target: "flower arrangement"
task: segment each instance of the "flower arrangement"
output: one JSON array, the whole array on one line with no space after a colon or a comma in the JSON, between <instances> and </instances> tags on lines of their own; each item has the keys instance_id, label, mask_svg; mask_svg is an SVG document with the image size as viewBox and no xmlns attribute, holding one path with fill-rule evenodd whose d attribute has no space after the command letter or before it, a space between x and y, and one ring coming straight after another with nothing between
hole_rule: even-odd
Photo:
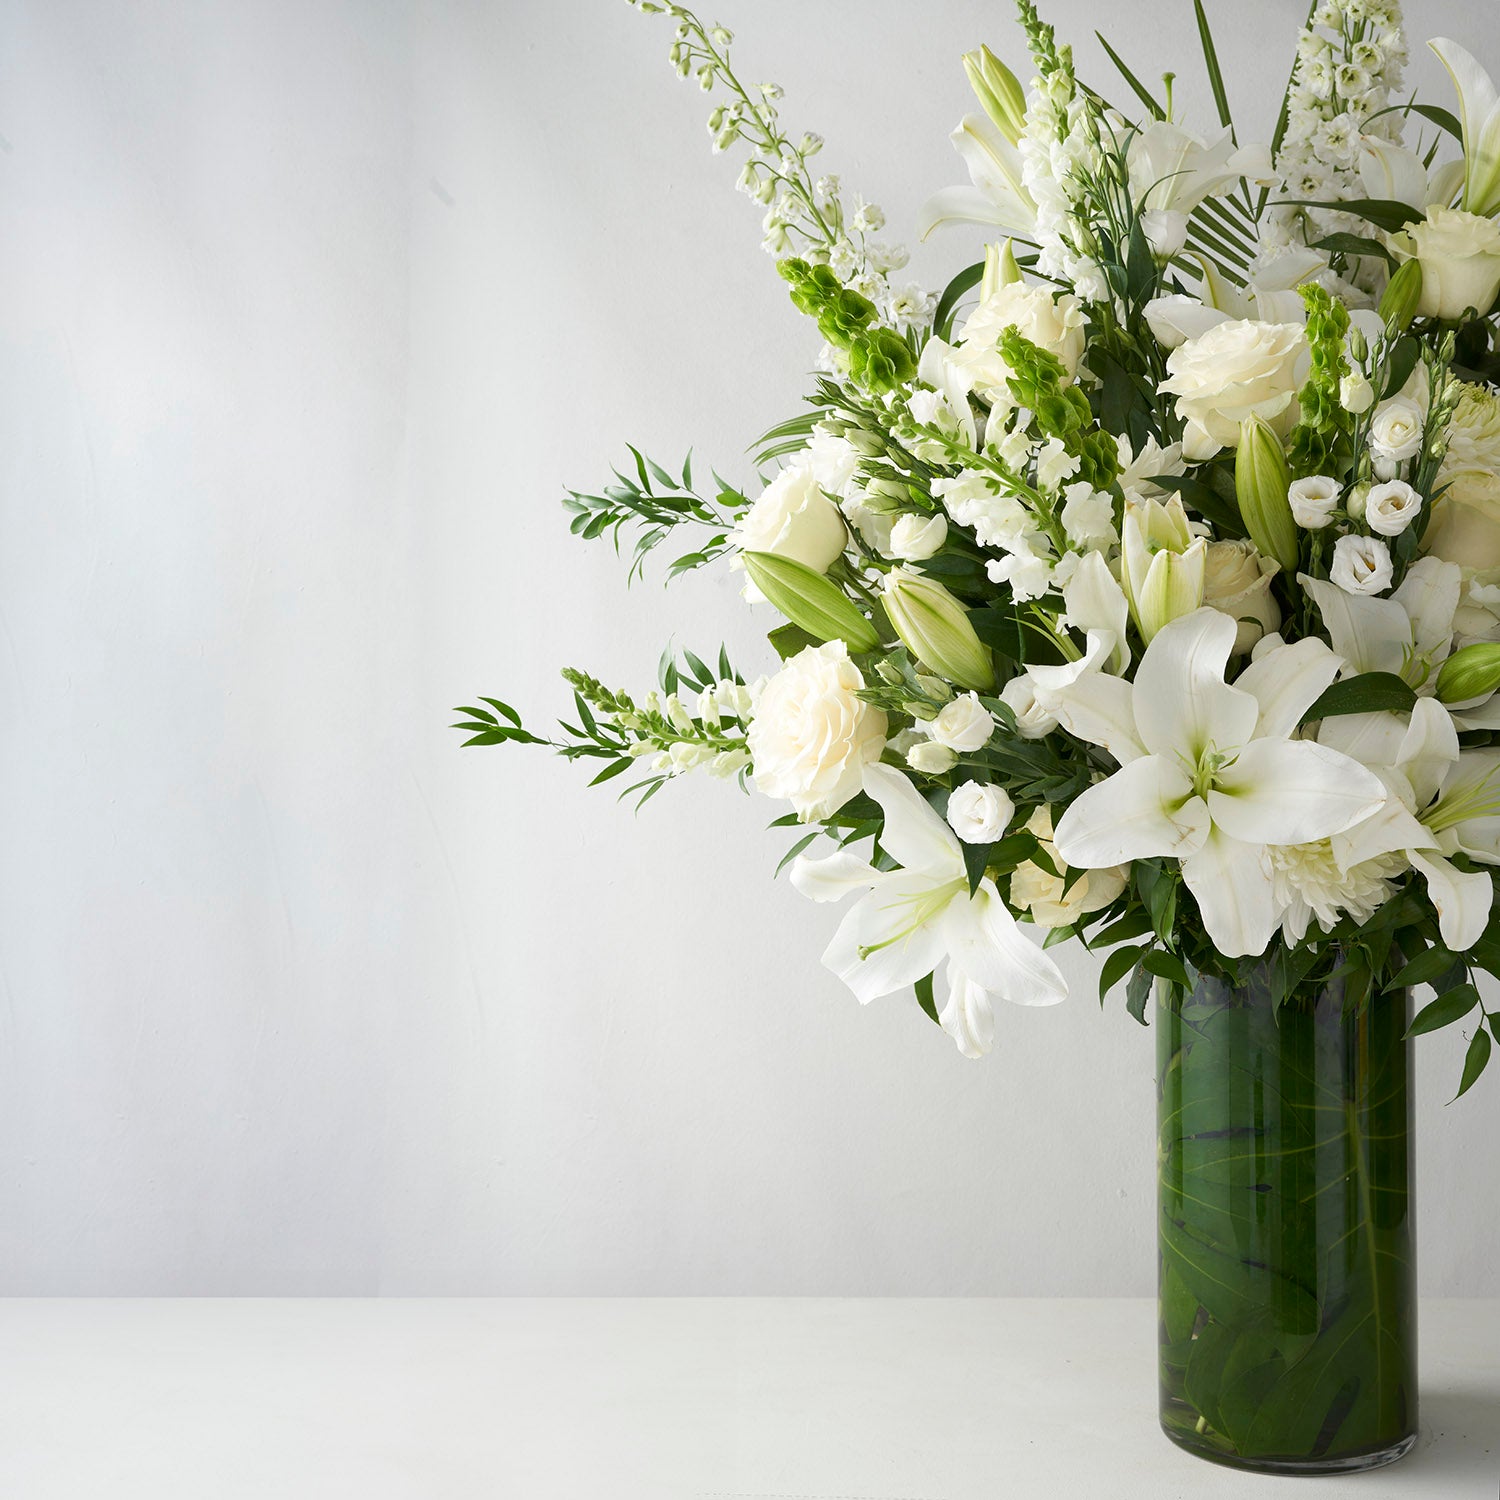
<instances>
[{"instance_id":1,"label":"flower arrangement","mask_svg":"<svg viewBox=\"0 0 1500 1500\"><path fill-rule=\"evenodd\" d=\"M715 99L708 123L715 150L744 152L738 187L763 208L764 248L823 342L804 408L758 442L759 492L666 469L639 453L598 493L567 496L575 534L631 544L633 577L667 540L692 535L668 575L713 565L741 571L746 605L766 614L777 667L742 676L727 659L665 653L656 689L635 698L570 669L577 719L544 739L499 698L461 709L468 744L545 743L647 799L673 778L701 769L789 804L791 884L815 902L853 897L824 959L861 1001L907 990L968 1057L992 1049L998 999L1043 1006L1067 992L1047 949L1071 939L1104 954L1100 997L1119 984L1139 1020L1154 986L1243 985L1254 970L1281 1000L1298 988L1341 981L1347 1007L1419 982L1436 990L1411 1031L1471 1023L1460 1094L1481 1074L1500 1031L1473 978L1500 972L1500 940L1489 932L1500 855L1500 375L1493 323L1500 280L1500 95L1480 64L1454 41L1429 43L1453 80L1457 112L1401 93L1405 48L1397 0L1326 0L1308 17L1270 143L1239 146L1210 29L1195 5L1217 126L1204 136L1175 119L1171 75L1153 92L1106 43L1128 112L1086 82L1031 0L1018 0L1030 84L984 47L962 59L977 105L952 134L971 181L931 198L920 232L958 221L993 226L996 240L937 295L901 278L906 252L882 239L883 214L813 166L823 141L783 126L775 85L744 86L730 66L730 34L678 5L631 0L676 25L670 60Z\"/></svg>"}]
</instances>

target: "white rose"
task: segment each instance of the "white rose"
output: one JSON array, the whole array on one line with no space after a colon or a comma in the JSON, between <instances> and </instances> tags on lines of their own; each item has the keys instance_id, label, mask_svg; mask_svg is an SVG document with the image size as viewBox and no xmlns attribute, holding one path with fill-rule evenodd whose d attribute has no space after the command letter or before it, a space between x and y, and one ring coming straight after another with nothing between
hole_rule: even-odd
<instances>
[{"instance_id":1,"label":"white rose","mask_svg":"<svg viewBox=\"0 0 1500 1500\"><path fill-rule=\"evenodd\" d=\"M950 701L926 727L932 740L958 753L971 753L981 748L992 736L995 726L993 718L974 692L969 692Z\"/></svg>"},{"instance_id":2,"label":"white rose","mask_svg":"<svg viewBox=\"0 0 1500 1500\"><path fill-rule=\"evenodd\" d=\"M1447 207L1430 206L1424 220L1408 227L1404 234L1393 237L1397 250L1419 261L1422 271L1422 289L1416 312L1422 316L1455 320L1472 307L1482 317L1488 313L1500 289L1500 228L1490 219Z\"/></svg>"},{"instance_id":3,"label":"white rose","mask_svg":"<svg viewBox=\"0 0 1500 1500\"><path fill-rule=\"evenodd\" d=\"M1010 902L1018 910L1029 911L1036 926L1050 929L1069 925L1083 915L1106 906L1123 892L1128 878L1127 868L1122 866L1089 871L1077 879L1070 889L1064 890L1068 867L1058 856L1051 841L1053 829L1050 808L1038 807L1024 826L1036 836L1058 873L1054 875L1030 861L1023 862L1011 875Z\"/></svg>"},{"instance_id":4,"label":"white rose","mask_svg":"<svg viewBox=\"0 0 1500 1500\"><path fill-rule=\"evenodd\" d=\"M1392 561L1386 544L1377 538L1353 534L1340 537L1335 544L1333 562L1330 569L1330 580L1345 592L1356 595L1371 595L1380 593L1391 584L1393 573Z\"/></svg>"},{"instance_id":5,"label":"white rose","mask_svg":"<svg viewBox=\"0 0 1500 1500\"><path fill-rule=\"evenodd\" d=\"M1224 448L1237 446L1241 423L1253 414L1263 418L1281 438L1287 436L1299 415L1297 396L1306 349L1305 329L1295 324L1229 320L1182 344L1167 357L1169 376L1160 389L1177 397L1176 412L1185 424L1183 455L1191 462L1203 462Z\"/></svg>"},{"instance_id":6,"label":"white rose","mask_svg":"<svg viewBox=\"0 0 1500 1500\"><path fill-rule=\"evenodd\" d=\"M825 496L810 465L792 465L784 468L759 496L735 528L733 541L741 550L768 553L792 559L822 573L843 553L849 535L839 508Z\"/></svg>"},{"instance_id":7,"label":"white rose","mask_svg":"<svg viewBox=\"0 0 1500 1500\"><path fill-rule=\"evenodd\" d=\"M1010 370L996 346L1004 329L1013 327L1030 342L1058 357L1069 380L1075 375L1086 345L1082 304L1071 294L1054 295L1043 287L1015 281L998 289L979 304L960 330L954 360L970 375L976 390L1000 392L1007 405Z\"/></svg>"},{"instance_id":8,"label":"white rose","mask_svg":"<svg viewBox=\"0 0 1500 1500\"><path fill-rule=\"evenodd\" d=\"M1483 572L1500 567L1500 475L1470 471L1455 476L1433 505L1430 521L1422 540L1422 550L1428 555L1459 564L1467 572Z\"/></svg>"},{"instance_id":9,"label":"white rose","mask_svg":"<svg viewBox=\"0 0 1500 1500\"><path fill-rule=\"evenodd\" d=\"M1419 405L1408 397L1397 396L1378 407L1371 419L1369 429L1369 444L1377 459L1385 460L1390 464L1400 463L1416 455L1421 448L1424 425L1424 417Z\"/></svg>"},{"instance_id":10,"label":"white rose","mask_svg":"<svg viewBox=\"0 0 1500 1500\"><path fill-rule=\"evenodd\" d=\"M855 695L865 684L844 643L839 641L807 648L786 662L761 690L747 738L757 786L766 795L789 800L804 823L828 817L861 789L864 765L878 760L885 746L886 715Z\"/></svg>"},{"instance_id":11,"label":"white rose","mask_svg":"<svg viewBox=\"0 0 1500 1500\"><path fill-rule=\"evenodd\" d=\"M1236 620L1238 629L1233 648L1235 654L1247 653L1264 635L1279 629L1282 611L1270 592L1271 581L1278 568L1276 561L1262 556L1252 542L1230 539L1211 543L1207 548L1205 574L1204 603Z\"/></svg>"},{"instance_id":12,"label":"white rose","mask_svg":"<svg viewBox=\"0 0 1500 1500\"><path fill-rule=\"evenodd\" d=\"M1340 500L1341 488L1338 482L1329 476L1315 475L1295 480L1289 488L1288 497L1294 520L1298 525L1308 529L1322 529L1329 524Z\"/></svg>"},{"instance_id":13,"label":"white rose","mask_svg":"<svg viewBox=\"0 0 1500 1500\"><path fill-rule=\"evenodd\" d=\"M926 775L939 776L952 769L957 760L957 754L947 747L930 740L923 740L911 746L906 755L907 763L915 770Z\"/></svg>"},{"instance_id":14,"label":"white rose","mask_svg":"<svg viewBox=\"0 0 1500 1500\"><path fill-rule=\"evenodd\" d=\"M1043 738L1058 727L1058 719L1038 703L1033 682L1029 676L1023 675L1011 679L1002 689L998 697L1014 712L1019 737L1030 740Z\"/></svg>"},{"instance_id":15,"label":"white rose","mask_svg":"<svg viewBox=\"0 0 1500 1500\"><path fill-rule=\"evenodd\" d=\"M895 521L891 528L887 550L890 556L909 562L922 561L934 556L943 546L947 537L947 519L940 514L925 518L914 514L904 514Z\"/></svg>"},{"instance_id":16,"label":"white rose","mask_svg":"<svg viewBox=\"0 0 1500 1500\"><path fill-rule=\"evenodd\" d=\"M1410 525L1422 508L1423 498L1412 486L1401 480L1393 480L1371 486L1365 497L1364 519L1371 530L1386 537L1398 535Z\"/></svg>"},{"instance_id":17,"label":"white rose","mask_svg":"<svg viewBox=\"0 0 1500 1500\"><path fill-rule=\"evenodd\" d=\"M1014 802L1002 788L970 781L957 788L950 796L947 808L947 821L961 840L971 844L993 843L1003 835L1014 812Z\"/></svg>"}]
</instances>

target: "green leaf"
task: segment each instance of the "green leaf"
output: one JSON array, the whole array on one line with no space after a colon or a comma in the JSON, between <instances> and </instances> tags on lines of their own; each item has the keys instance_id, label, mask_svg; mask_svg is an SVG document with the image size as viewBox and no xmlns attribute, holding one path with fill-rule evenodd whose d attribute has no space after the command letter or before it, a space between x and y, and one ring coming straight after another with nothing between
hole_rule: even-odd
<instances>
[{"instance_id":1,"label":"green leaf","mask_svg":"<svg viewBox=\"0 0 1500 1500\"><path fill-rule=\"evenodd\" d=\"M598 774L589 782L590 786L598 785L615 778L634 768L637 763L629 758L624 758L613 763Z\"/></svg>"},{"instance_id":2,"label":"green leaf","mask_svg":"<svg viewBox=\"0 0 1500 1500\"><path fill-rule=\"evenodd\" d=\"M1192 981L1182 961L1177 956L1160 949L1156 949L1147 953L1142 961L1142 967L1151 973L1185 989L1192 989Z\"/></svg>"},{"instance_id":3,"label":"green leaf","mask_svg":"<svg viewBox=\"0 0 1500 1500\"><path fill-rule=\"evenodd\" d=\"M1446 947L1438 944L1417 955L1392 977L1388 984L1387 989L1399 989L1431 982L1450 971L1458 960Z\"/></svg>"},{"instance_id":4,"label":"green leaf","mask_svg":"<svg viewBox=\"0 0 1500 1500\"><path fill-rule=\"evenodd\" d=\"M1392 200L1358 200L1338 201L1316 200L1282 200L1280 206L1302 206L1346 213L1363 218L1390 233L1400 232L1408 222L1423 218L1423 213L1409 205Z\"/></svg>"},{"instance_id":5,"label":"green leaf","mask_svg":"<svg viewBox=\"0 0 1500 1500\"><path fill-rule=\"evenodd\" d=\"M941 1024L935 1003L933 991L934 976L930 973L915 982L913 988L920 1007L934 1023Z\"/></svg>"},{"instance_id":6,"label":"green leaf","mask_svg":"<svg viewBox=\"0 0 1500 1500\"><path fill-rule=\"evenodd\" d=\"M820 836L822 830L814 829L791 846L778 863L773 874L773 878L779 875L786 866Z\"/></svg>"},{"instance_id":7,"label":"green leaf","mask_svg":"<svg viewBox=\"0 0 1500 1500\"><path fill-rule=\"evenodd\" d=\"M1462 139L1462 127L1457 117L1443 107L1415 102L1414 100L1388 106L1364 118L1364 128L1368 128L1369 123L1383 115L1394 112L1405 114L1416 113L1439 127L1461 143Z\"/></svg>"},{"instance_id":8,"label":"green leaf","mask_svg":"<svg viewBox=\"0 0 1500 1500\"><path fill-rule=\"evenodd\" d=\"M1416 703L1416 694L1404 680L1391 672L1368 672L1334 683L1320 695L1303 716L1303 724L1330 717L1383 711L1408 712Z\"/></svg>"},{"instance_id":9,"label":"green leaf","mask_svg":"<svg viewBox=\"0 0 1500 1500\"><path fill-rule=\"evenodd\" d=\"M1395 258L1386 247L1376 240L1348 233L1333 233L1314 242L1314 248L1320 248L1347 255L1370 257L1382 260L1393 270L1397 264Z\"/></svg>"},{"instance_id":10,"label":"green leaf","mask_svg":"<svg viewBox=\"0 0 1500 1500\"><path fill-rule=\"evenodd\" d=\"M1146 107L1154 119L1161 120L1166 118L1165 110L1141 83L1116 52L1103 34L1096 30L1095 35L1104 50L1131 89Z\"/></svg>"},{"instance_id":11,"label":"green leaf","mask_svg":"<svg viewBox=\"0 0 1500 1500\"><path fill-rule=\"evenodd\" d=\"M517 711L501 701L489 697L481 696L481 701L490 704L499 714L508 719L517 727L521 726L521 718Z\"/></svg>"},{"instance_id":12,"label":"green leaf","mask_svg":"<svg viewBox=\"0 0 1500 1500\"><path fill-rule=\"evenodd\" d=\"M1102 965L1099 983L1100 1001L1102 1005L1108 992L1133 969L1146 949L1142 943L1117 948L1110 952Z\"/></svg>"},{"instance_id":13,"label":"green leaf","mask_svg":"<svg viewBox=\"0 0 1500 1500\"><path fill-rule=\"evenodd\" d=\"M1415 1017L1406 1033L1408 1037L1428 1033L1456 1022L1471 1012L1479 1003L1478 991L1473 984L1462 984L1439 996L1423 1008Z\"/></svg>"},{"instance_id":14,"label":"green leaf","mask_svg":"<svg viewBox=\"0 0 1500 1500\"><path fill-rule=\"evenodd\" d=\"M797 654L808 646L814 646L820 644L811 634L795 624L787 623L769 632L767 638L780 659L784 661Z\"/></svg>"},{"instance_id":15,"label":"green leaf","mask_svg":"<svg viewBox=\"0 0 1500 1500\"><path fill-rule=\"evenodd\" d=\"M1091 949L1105 948L1124 940L1144 935L1154 930L1150 915L1144 909L1137 907L1093 935L1087 942Z\"/></svg>"},{"instance_id":16,"label":"green leaf","mask_svg":"<svg viewBox=\"0 0 1500 1500\"><path fill-rule=\"evenodd\" d=\"M933 329L935 336L946 340L949 336L954 315L960 299L982 281L984 270L984 261L979 261L963 269L952 278L940 297L934 314Z\"/></svg>"},{"instance_id":17,"label":"green leaf","mask_svg":"<svg viewBox=\"0 0 1500 1500\"><path fill-rule=\"evenodd\" d=\"M983 843L973 843L963 842L962 846L964 862L967 873L969 892L972 897L984 876L989 859L992 845Z\"/></svg>"},{"instance_id":18,"label":"green leaf","mask_svg":"<svg viewBox=\"0 0 1500 1500\"><path fill-rule=\"evenodd\" d=\"M1208 21L1201 0L1194 0L1194 7L1208 78L1222 126L1232 128L1232 120L1222 75Z\"/></svg>"},{"instance_id":19,"label":"green leaf","mask_svg":"<svg viewBox=\"0 0 1500 1500\"><path fill-rule=\"evenodd\" d=\"M1491 1057L1492 1047L1490 1033L1481 1026L1474 1034L1467 1051L1461 1082L1455 1101L1469 1090L1483 1072Z\"/></svg>"},{"instance_id":20,"label":"green leaf","mask_svg":"<svg viewBox=\"0 0 1500 1500\"><path fill-rule=\"evenodd\" d=\"M1411 375L1420 356L1421 346L1415 336L1405 335L1396 342L1388 361L1388 377L1381 399L1388 399L1405 386Z\"/></svg>"},{"instance_id":21,"label":"green leaf","mask_svg":"<svg viewBox=\"0 0 1500 1500\"><path fill-rule=\"evenodd\" d=\"M1126 989L1126 1010L1142 1026L1148 1025L1146 1011L1154 987L1152 974L1145 964L1137 965L1132 973Z\"/></svg>"}]
</instances>

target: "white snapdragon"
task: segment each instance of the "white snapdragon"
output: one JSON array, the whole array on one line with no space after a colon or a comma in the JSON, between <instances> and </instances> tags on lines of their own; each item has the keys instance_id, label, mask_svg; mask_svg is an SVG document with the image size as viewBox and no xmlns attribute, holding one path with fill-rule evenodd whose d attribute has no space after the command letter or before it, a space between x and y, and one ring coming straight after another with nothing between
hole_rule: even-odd
<instances>
[{"instance_id":1,"label":"white snapdragon","mask_svg":"<svg viewBox=\"0 0 1500 1500\"><path fill-rule=\"evenodd\" d=\"M1341 499L1341 488L1337 480L1325 475L1312 475L1293 481L1287 493L1294 521L1305 529L1318 530L1329 525Z\"/></svg>"},{"instance_id":2,"label":"white snapdragon","mask_svg":"<svg viewBox=\"0 0 1500 1500\"><path fill-rule=\"evenodd\" d=\"M1335 544L1333 561L1330 570L1330 580L1344 592L1355 595L1372 595L1382 593L1393 580L1393 565L1388 547L1380 538L1350 534L1338 538Z\"/></svg>"}]
</instances>

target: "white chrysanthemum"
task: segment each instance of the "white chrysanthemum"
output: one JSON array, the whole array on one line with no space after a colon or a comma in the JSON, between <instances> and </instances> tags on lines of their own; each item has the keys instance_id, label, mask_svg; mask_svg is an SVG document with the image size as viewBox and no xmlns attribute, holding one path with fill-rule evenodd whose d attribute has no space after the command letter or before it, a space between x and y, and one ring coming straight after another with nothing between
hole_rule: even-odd
<instances>
[{"instance_id":1,"label":"white chrysanthemum","mask_svg":"<svg viewBox=\"0 0 1500 1500\"><path fill-rule=\"evenodd\" d=\"M1466 383L1447 431L1447 452L1440 480L1444 483L1458 473L1471 471L1500 472L1500 394L1491 388Z\"/></svg>"},{"instance_id":2,"label":"white chrysanthemum","mask_svg":"<svg viewBox=\"0 0 1500 1500\"><path fill-rule=\"evenodd\" d=\"M1267 846L1275 902L1284 907L1283 930L1287 943L1300 943L1313 917L1326 933L1346 913L1361 923L1368 920L1393 893L1393 881L1408 865L1404 853L1387 852L1344 869L1331 839L1325 839L1298 845Z\"/></svg>"}]
</instances>

